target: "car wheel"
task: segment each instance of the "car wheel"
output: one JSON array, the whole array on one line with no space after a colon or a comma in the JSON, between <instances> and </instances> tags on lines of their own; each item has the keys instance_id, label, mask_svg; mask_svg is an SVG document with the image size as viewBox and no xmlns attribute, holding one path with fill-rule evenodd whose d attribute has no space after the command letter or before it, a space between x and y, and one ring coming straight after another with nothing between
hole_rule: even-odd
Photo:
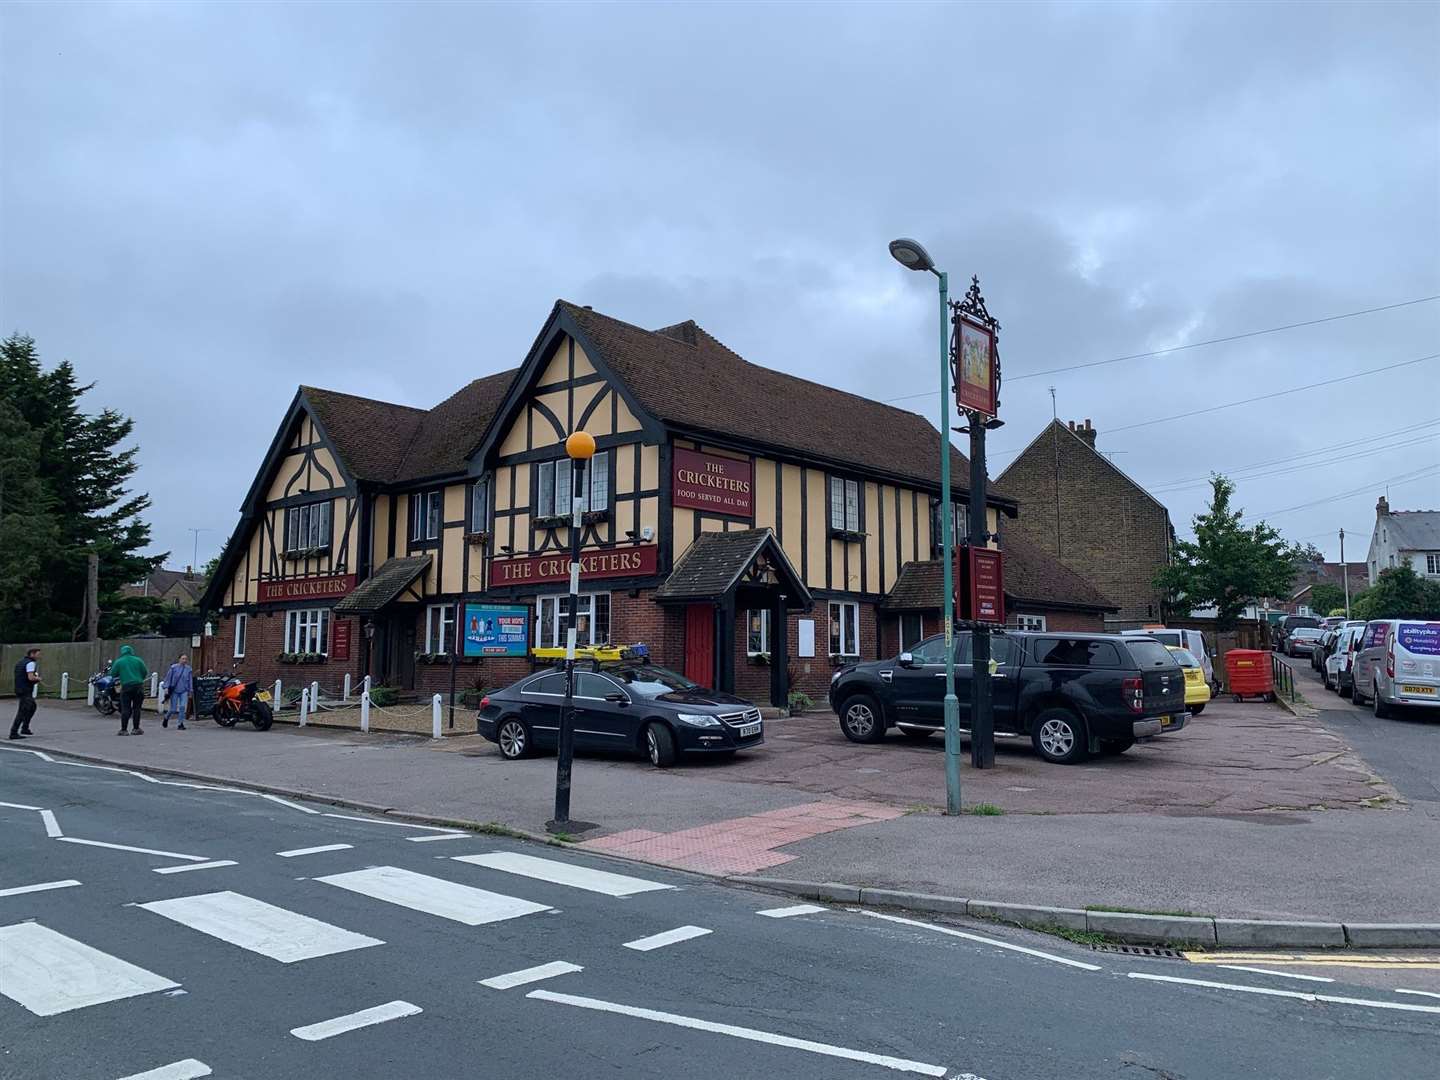
<instances>
[{"instance_id":1,"label":"car wheel","mask_svg":"<svg viewBox=\"0 0 1440 1080\"><path fill-rule=\"evenodd\" d=\"M508 760L518 760L529 756L532 751L532 742L528 726L517 717L506 717L500 724L496 734L497 743L502 757Z\"/></svg>"},{"instance_id":2,"label":"car wheel","mask_svg":"<svg viewBox=\"0 0 1440 1080\"><path fill-rule=\"evenodd\" d=\"M1352 703L1358 706L1364 706L1370 703L1360 691L1358 685L1353 685L1351 695Z\"/></svg>"},{"instance_id":3,"label":"car wheel","mask_svg":"<svg viewBox=\"0 0 1440 1080\"><path fill-rule=\"evenodd\" d=\"M911 740L918 743L927 741L933 733L930 729L901 728L902 734Z\"/></svg>"},{"instance_id":4,"label":"car wheel","mask_svg":"<svg viewBox=\"0 0 1440 1080\"><path fill-rule=\"evenodd\" d=\"M667 768L676 762L677 753L673 734L666 725L653 721L645 728L645 744L647 753L652 765L658 768Z\"/></svg>"},{"instance_id":5,"label":"car wheel","mask_svg":"<svg viewBox=\"0 0 1440 1080\"><path fill-rule=\"evenodd\" d=\"M1100 751L1103 756L1117 756L1124 753L1134 746L1134 739L1120 739L1118 740L1100 740Z\"/></svg>"},{"instance_id":6,"label":"car wheel","mask_svg":"<svg viewBox=\"0 0 1440 1080\"><path fill-rule=\"evenodd\" d=\"M883 740L886 727L879 704L871 696L859 695L849 699L843 704L840 717L842 731L849 740L859 743L874 743Z\"/></svg>"},{"instance_id":7,"label":"car wheel","mask_svg":"<svg viewBox=\"0 0 1440 1080\"><path fill-rule=\"evenodd\" d=\"M1382 699L1378 687L1378 682L1372 686L1372 707L1374 717L1378 719L1387 719L1391 717L1391 706Z\"/></svg>"},{"instance_id":8,"label":"car wheel","mask_svg":"<svg viewBox=\"0 0 1440 1080\"><path fill-rule=\"evenodd\" d=\"M1063 707L1043 710L1034 720L1032 732L1032 743L1041 757L1052 763L1071 764L1080 762L1088 756L1088 745L1084 723L1073 713Z\"/></svg>"},{"instance_id":9,"label":"car wheel","mask_svg":"<svg viewBox=\"0 0 1440 1080\"><path fill-rule=\"evenodd\" d=\"M1205 710L1205 704L1196 704L1188 707L1188 710L1192 716L1198 716Z\"/></svg>"}]
</instances>

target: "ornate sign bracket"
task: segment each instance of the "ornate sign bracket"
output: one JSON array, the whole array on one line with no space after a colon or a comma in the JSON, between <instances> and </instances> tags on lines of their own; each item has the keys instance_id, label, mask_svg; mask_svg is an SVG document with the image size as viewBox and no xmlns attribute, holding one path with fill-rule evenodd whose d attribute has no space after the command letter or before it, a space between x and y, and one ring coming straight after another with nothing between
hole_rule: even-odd
<instances>
[{"instance_id":1,"label":"ornate sign bracket","mask_svg":"<svg viewBox=\"0 0 1440 1080\"><path fill-rule=\"evenodd\" d=\"M978 329L982 335L988 336L991 359L991 385L988 389L991 402L985 407L978 410L992 416L998 413L1001 372L998 342L1001 323L989 313L979 285L978 275L973 275L971 284L962 300L950 302L952 325L950 352L951 377L963 412L978 411L975 403L965 401L962 396L965 379L962 352L966 340L974 340L973 331ZM967 326L972 329L970 334L965 333Z\"/></svg>"}]
</instances>

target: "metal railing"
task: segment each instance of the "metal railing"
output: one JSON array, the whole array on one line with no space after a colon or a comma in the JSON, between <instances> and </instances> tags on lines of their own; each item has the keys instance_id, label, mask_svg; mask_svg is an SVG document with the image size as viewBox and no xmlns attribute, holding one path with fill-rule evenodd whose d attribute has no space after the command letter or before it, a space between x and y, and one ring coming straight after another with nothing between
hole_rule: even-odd
<instances>
[{"instance_id":1,"label":"metal railing","mask_svg":"<svg viewBox=\"0 0 1440 1080\"><path fill-rule=\"evenodd\" d=\"M1299 696L1296 688L1293 669L1277 654L1272 651L1271 655L1273 680L1276 696L1285 695L1292 704L1296 702Z\"/></svg>"}]
</instances>

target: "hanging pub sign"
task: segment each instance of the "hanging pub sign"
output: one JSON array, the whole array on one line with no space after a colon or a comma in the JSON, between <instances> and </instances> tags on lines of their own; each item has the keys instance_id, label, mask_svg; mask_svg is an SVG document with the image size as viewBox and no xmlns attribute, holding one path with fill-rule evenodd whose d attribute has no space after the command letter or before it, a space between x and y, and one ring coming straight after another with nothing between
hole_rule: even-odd
<instances>
[{"instance_id":1,"label":"hanging pub sign","mask_svg":"<svg viewBox=\"0 0 1440 1080\"><path fill-rule=\"evenodd\" d=\"M956 555L955 592L955 608L959 619L968 622L1003 625L1005 621L1005 611L1003 587L1003 557L1001 551L965 545L958 549Z\"/></svg>"},{"instance_id":2,"label":"hanging pub sign","mask_svg":"<svg viewBox=\"0 0 1440 1080\"><path fill-rule=\"evenodd\" d=\"M954 318L954 375L957 401L960 409L977 412L987 416L995 416L998 408L998 361L995 329L959 311Z\"/></svg>"}]
</instances>

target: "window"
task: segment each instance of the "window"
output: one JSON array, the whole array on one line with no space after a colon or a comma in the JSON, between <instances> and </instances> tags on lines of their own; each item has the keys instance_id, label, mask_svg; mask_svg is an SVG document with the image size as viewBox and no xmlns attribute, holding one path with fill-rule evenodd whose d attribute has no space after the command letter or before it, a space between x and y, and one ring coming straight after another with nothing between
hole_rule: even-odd
<instances>
[{"instance_id":1,"label":"window","mask_svg":"<svg viewBox=\"0 0 1440 1080\"><path fill-rule=\"evenodd\" d=\"M1057 639L1045 638L1034 641L1033 652L1037 663L1049 665L1110 668L1119 667L1121 663L1118 651L1113 644L1103 641L1076 639ZM1164 649L1158 643L1148 642L1157 648Z\"/></svg>"},{"instance_id":2,"label":"window","mask_svg":"<svg viewBox=\"0 0 1440 1080\"><path fill-rule=\"evenodd\" d=\"M943 665L945 661L945 640L943 636L938 636L915 645L911 651L913 660L916 664L927 665Z\"/></svg>"},{"instance_id":3,"label":"window","mask_svg":"<svg viewBox=\"0 0 1440 1080\"><path fill-rule=\"evenodd\" d=\"M286 514L285 552L289 553L323 549L330 547L332 527L332 504L329 500L289 508Z\"/></svg>"},{"instance_id":4,"label":"window","mask_svg":"<svg viewBox=\"0 0 1440 1080\"><path fill-rule=\"evenodd\" d=\"M918 613L901 614L899 623L900 639L900 648L901 652L910 650L924 637L924 622L923 615Z\"/></svg>"},{"instance_id":5,"label":"window","mask_svg":"<svg viewBox=\"0 0 1440 1080\"><path fill-rule=\"evenodd\" d=\"M747 655L753 656L770 653L769 636L769 621L770 613L768 609L751 609L746 612L747 620Z\"/></svg>"},{"instance_id":6,"label":"window","mask_svg":"<svg viewBox=\"0 0 1440 1080\"><path fill-rule=\"evenodd\" d=\"M469 532L474 533L482 533L487 531L488 525L488 482L484 480L477 480L471 488L469 524Z\"/></svg>"},{"instance_id":7,"label":"window","mask_svg":"<svg viewBox=\"0 0 1440 1080\"><path fill-rule=\"evenodd\" d=\"M932 557L937 559L941 556L943 545L943 524L942 503L937 499L931 504L931 537ZM965 504L952 500L952 518L953 522L952 541L958 545L964 543L968 535L968 508Z\"/></svg>"},{"instance_id":8,"label":"window","mask_svg":"<svg viewBox=\"0 0 1440 1080\"><path fill-rule=\"evenodd\" d=\"M1426 553L1426 574L1432 576L1440 576L1440 552Z\"/></svg>"},{"instance_id":9,"label":"window","mask_svg":"<svg viewBox=\"0 0 1440 1080\"><path fill-rule=\"evenodd\" d=\"M830 526L832 531L860 532L860 500L858 481L831 476L830 481Z\"/></svg>"},{"instance_id":10,"label":"window","mask_svg":"<svg viewBox=\"0 0 1440 1080\"><path fill-rule=\"evenodd\" d=\"M839 602L832 601L829 605L830 625L830 655L859 656L859 609L857 603L845 601Z\"/></svg>"},{"instance_id":11,"label":"window","mask_svg":"<svg viewBox=\"0 0 1440 1080\"><path fill-rule=\"evenodd\" d=\"M1047 629L1045 616L1025 614L1012 614L1007 625L1011 628L1023 631L1032 631L1043 632Z\"/></svg>"},{"instance_id":12,"label":"window","mask_svg":"<svg viewBox=\"0 0 1440 1080\"><path fill-rule=\"evenodd\" d=\"M454 604L428 605L426 616L425 647L424 651L429 654L445 654L455 643L455 618L456 610Z\"/></svg>"},{"instance_id":13,"label":"window","mask_svg":"<svg viewBox=\"0 0 1440 1080\"><path fill-rule=\"evenodd\" d=\"M565 675L560 673L549 673L531 681L524 688L524 694L541 694L563 696L565 689Z\"/></svg>"},{"instance_id":14,"label":"window","mask_svg":"<svg viewBox=\"0 0 1440 1080\"><path fill-rule=\"evenodd\" d=\"M610 617L610 593L581 594L579 598L577 629L577 646L606 644L609 639ZM566 616L569 610L569 595L539 597L537 605L536 632L536 647L564 647L566 643Z\"/></svg>"},{"instance_id":15,"label":"window","mask_svg":"<svg viewBox=\"0 0 1440 1080\"><path fill-rule=\"evenodd\" d=\"M284 650L289 653L328 654L328 635L330 616L330 609L318 608L287 611L285 619L285 639Z\"/></svg>"},{"instance_id":16,"label":"window","mask_svg":"<svg viewBox=\"0 0 1440 1080\"><path fill-rule=\"evenodd\" d=\"M420 542L438 539L441 531L443 496L442 491L437 490L429 492L412 493L410 497L410 538L412 542Z\"/></svg>"},{"instance_id":17,"label":"window","mask_svg":"<svg viewBox=\"0 0 1440 1080\"><path fill-rule=\"evenodd\" d=\"M573 476L573 464L568 458L556 461L542 462L537 465L537 498L536 517L567 516L573 512L571 487ZM582 511L587 512L609 510L609 453L605 451L594 455L586 469L587 491Z\"/></svg>"},{"instance_id":18,"label":"window","mask_svg":"<svg viewBox=\"0 0 1440 1080\"><path fill-rule=\"evenodd\" d=\"M234 622L235 632L233 652L233 657L237 659L243 659L245 654L248 614L240 613L235 616Z\"/></svg>"},{"instance_id":19,"label":"window","mask_svg":"<svg viewBox=\"0 0 1440 1080\"><path fill-rule=\"evenodd\" d=\"M608 694L620 693L619 687L609 680L597 674L582 672L577 672L575 693L577 697L582 697L599 700L603 700Z\"/></svg>"}]
</instances>

